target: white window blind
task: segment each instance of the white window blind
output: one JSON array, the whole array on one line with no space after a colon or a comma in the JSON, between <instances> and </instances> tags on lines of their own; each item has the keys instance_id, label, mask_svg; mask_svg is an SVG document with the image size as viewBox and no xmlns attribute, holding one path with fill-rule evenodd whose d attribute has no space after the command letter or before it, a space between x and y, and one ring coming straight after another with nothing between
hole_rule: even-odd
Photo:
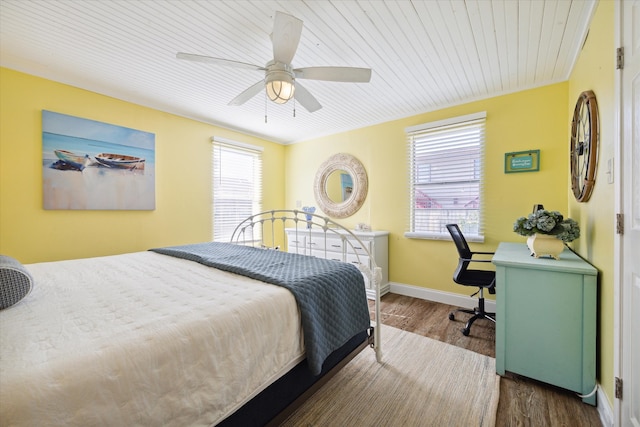
<instances>
[{"instance_id":1,"label":"white window blind","mask_svg":"<svg viewBox=\"0 0 640 427\"><path fill-rule=\"evenodd\" d=\"M233 232L240 221L251 215L261 212L262 208L262 148L214 138L213 143L213 241L229 242ZM260 235L254 235L254 239L260 239Z\"/></svg>"},{"instance_id":2,"label":"white window blind","mask_svg":"<svg viewBox=\"0 0 640 427\"><path fill-rule=\"evenodd\" d=\"M448 239L450 236L445 226L450 223L457 223L468 240L483 241L482 201L483 187L483 173L486 112L480 113L407 128L409 169L410 173L410 222L406 236L416 238Z\"/></svg>"}]
</instances>

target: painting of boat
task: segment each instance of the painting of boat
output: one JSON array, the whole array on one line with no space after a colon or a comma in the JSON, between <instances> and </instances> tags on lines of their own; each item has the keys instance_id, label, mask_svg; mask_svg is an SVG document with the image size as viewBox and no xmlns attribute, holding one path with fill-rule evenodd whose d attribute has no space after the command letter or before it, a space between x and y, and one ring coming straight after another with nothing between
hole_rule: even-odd
<instances>
[{"instance_id":1,"label":"painting of boat","mask_svg":"<svg viewBox=\"0 0 640 427\"><path fill-rule=\"evenodd\" d=\"M82 171L85 167L91 163L91 159L87 154L81 155L76 154L70 151L64 150L54 150L55 154L63 165L59 165L61 169L68 168L76 169Z\"/></svg>"},{"instance_id":2,"label":"painting of boat","mask_svg":"<svg viewBox=\"0 0 640 427\"><path fill-rule=\"evenodd\" d=\"M112 168L116 168L134 170L144 170L145 164L145 159L138 157L120 154L108 153L101 153L95 156L95 158L100 165Z\"/></svg>"}]
</instances>

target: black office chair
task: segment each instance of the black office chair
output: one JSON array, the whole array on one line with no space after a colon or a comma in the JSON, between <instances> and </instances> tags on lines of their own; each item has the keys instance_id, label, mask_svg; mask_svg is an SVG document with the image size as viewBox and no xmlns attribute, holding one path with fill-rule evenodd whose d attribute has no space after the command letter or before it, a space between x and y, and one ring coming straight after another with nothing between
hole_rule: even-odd
<instances>
[{"instance_id":1,"label":"black office chair","mask_svg":"<svg viewBox=\"0 0 640 427\"><path fill-rule=\"evenodd\" d=\"M495 271L469 269L468 267L471 262L491 262L491 259L471 259L475 255L493 255L493 252L472 252L457 224L448 224L446 226L455 244L459 254L459 260L457 268L454 273L453 280L457 283L466 286L471 286L478 287L479 291L470 296L474 296L479 293L478 306L474 310L464 309L458 309L449 314L449 319L454 321L456 312L462 312L474 315L467 322L465 326L462 330L463 335L468 336L472 325L477 319L487 319L495 323L495 313L490 313L485 311L484 289L486 288L491 294L495 293Z\"/></svg>"}]
</instances>

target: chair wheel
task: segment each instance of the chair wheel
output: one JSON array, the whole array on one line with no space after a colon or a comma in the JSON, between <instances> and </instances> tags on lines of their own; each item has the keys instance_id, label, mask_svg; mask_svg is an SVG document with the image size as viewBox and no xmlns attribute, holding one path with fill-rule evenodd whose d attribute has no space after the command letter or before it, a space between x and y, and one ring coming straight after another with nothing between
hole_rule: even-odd
<instances>
[{"instance_id":1,"label":"chair wheel","mask_svg":"<svg viewBox=\"0 0 640 427\"><path fill-rule=\"evenodd\" d=\"M454 320L455 318L453 313L450 313L449 316L449 320Z\"/></svg>"},{"instance_id":2,"label":"chair wheel","mask_svg":"<svg viewBox=\"0 0 640 427\"><path fill-rule=\"evenodd\" d=\"M467 328L463 328L462 331L462 332L464 336L468 336L470 332L471 331Z\"/></svg>"}]
</instances>

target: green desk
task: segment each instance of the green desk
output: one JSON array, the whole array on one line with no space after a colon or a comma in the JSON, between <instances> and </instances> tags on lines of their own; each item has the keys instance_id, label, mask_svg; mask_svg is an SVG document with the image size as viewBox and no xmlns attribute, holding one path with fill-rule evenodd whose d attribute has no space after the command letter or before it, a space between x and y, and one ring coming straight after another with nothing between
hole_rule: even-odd
<instances>
[{"instance_id":1,"label":"green desk","mask_svg":"<svg viewBox=\"0 0 640 427\"><path fill-rule=\"evenodd\" d=\"M532 258L526 244L510 243L501 243L492 260L496 267L496 369L499 376L508 371L577 392L582 395L590 394L596 386L596 350L597 270L566 247L559 260L548 258ZM596 405L596 393L584 398L583 402Z\"/></svg>"}]
</instances>

